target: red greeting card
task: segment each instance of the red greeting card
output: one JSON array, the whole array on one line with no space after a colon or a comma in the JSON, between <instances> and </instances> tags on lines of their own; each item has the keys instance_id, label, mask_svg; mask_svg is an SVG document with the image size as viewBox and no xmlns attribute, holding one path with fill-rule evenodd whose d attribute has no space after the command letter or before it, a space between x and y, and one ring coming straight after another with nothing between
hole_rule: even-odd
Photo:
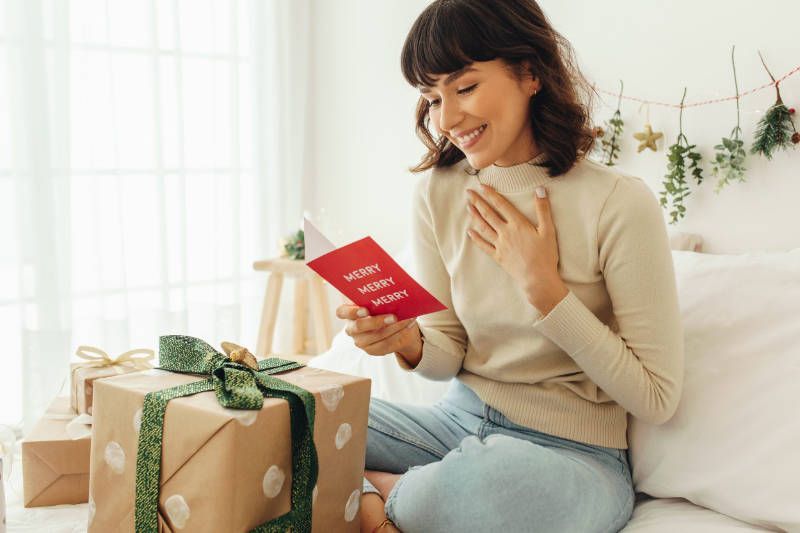
<instances>
[{"instance_id":1,"label":"red greeting card","mask_svg":"<svg viewBox=\"0 0 800 533\"><path fill-rule=\"evenodd\" d=\"M387 314L394 314L399 321L446 309L444 305L420 285L381 247L370 237L366 237L338 249L327 239L306 218L304 225L306 264L357 305L367 308L371 316Z\"/></svg>"}]
</instances>

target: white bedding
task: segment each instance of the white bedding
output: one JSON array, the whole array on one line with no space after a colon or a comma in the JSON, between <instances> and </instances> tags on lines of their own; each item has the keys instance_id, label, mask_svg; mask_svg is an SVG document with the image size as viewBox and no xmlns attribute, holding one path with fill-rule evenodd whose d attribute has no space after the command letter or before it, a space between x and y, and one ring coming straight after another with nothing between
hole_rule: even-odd
<instances>
[{"instance_id":1,"label":"white bedding","mask_svg":"<svg viewBox=\"0 0 800 533\"><path fill-rule=\"evenodd\" d=\"M678 498L658 498L637 503L633 515L627 525L623 528L622 533L673 533L677 532L696 533L732 533L772 531L753 525L749 524L705 508L697 506L686 500Z\"/></svg>"}]
</instances>

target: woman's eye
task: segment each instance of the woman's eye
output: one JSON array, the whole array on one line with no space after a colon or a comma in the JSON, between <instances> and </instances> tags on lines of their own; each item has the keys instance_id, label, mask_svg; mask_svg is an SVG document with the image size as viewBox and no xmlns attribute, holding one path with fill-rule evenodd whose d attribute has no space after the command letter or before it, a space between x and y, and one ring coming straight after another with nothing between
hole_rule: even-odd
<instances>
[{"instance_id":1,"label":"woman's eye","mask_svg":"<svg viewBox=\"0 0 800 533\"><path fill-rule=\"evenodd\" d=\"M473 85L458 91L457 90L458 94L468 94L475 90L476 87L477 89L478 84ZM436 100L429 101L429 106L432 107L437 107L439 103L438 99Z\"/></svg>"}]
</instances>

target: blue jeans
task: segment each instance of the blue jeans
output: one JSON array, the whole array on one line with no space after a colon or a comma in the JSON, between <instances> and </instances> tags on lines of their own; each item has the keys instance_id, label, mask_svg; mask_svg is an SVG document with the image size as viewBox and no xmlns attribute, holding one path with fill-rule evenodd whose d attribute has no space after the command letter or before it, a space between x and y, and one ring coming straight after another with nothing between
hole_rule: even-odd
<instances>
[{"instance_id":1,"label":"blue jeans","mask_svg":"<svg viewBox=\"0 0 800 533\"><path fill-rule=\"evenodd\" d=\"M385 513L403 533L470 532L546 532L550 533L615 532L623 528L633 512L634 492L626 450L586 444L550 435L512 423L500 412L482 402L472 390L455 379L442 399L431 407L396 404L373 398L370 404L365 469L401 474L385 503ZM379 492L365 478L364 492Z\"/></svg>"}]
</instances>

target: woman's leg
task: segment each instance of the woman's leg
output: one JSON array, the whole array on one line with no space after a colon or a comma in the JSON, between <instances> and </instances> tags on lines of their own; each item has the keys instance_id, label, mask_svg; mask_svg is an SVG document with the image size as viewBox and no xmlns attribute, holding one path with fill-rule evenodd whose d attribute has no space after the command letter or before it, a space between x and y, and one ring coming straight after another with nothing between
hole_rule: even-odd
<instances>
[{"instance_id":1,"label":"woman's leg","mask_svg":"<svg viewBox=\"0 0 800 533\"><path fill-rule=\"evenodd\" d=\"M446 402L429 407L424 407L393 403L372 397L369 412L365 469L372 474L386 478L388 474L401 474L413 466L438 461L464 437L469 434L468 428L478 419L467 412L450 413ZM388 486L382 486L380 492L365 476L361 507L361 531L370 531L386 517L382 498L388 494Z\"/></svg>"},{"instance_id":2,"label":"woman's leg","mask_svg":"<svg viewBox=\"0 0 800 533\"><path fill-rule=\"evenodd\" d=\"M620 529L629 515L626 505L628 488L621 469L593 459L589 455L577 456L567 451L547 447L507 435L495 434L482 439L470 435L441 460L412 468L395 484L386 504L386 514L403 533L500 530L538 532L571 531L606 533Z\"/></svg>"}]
</instances>

